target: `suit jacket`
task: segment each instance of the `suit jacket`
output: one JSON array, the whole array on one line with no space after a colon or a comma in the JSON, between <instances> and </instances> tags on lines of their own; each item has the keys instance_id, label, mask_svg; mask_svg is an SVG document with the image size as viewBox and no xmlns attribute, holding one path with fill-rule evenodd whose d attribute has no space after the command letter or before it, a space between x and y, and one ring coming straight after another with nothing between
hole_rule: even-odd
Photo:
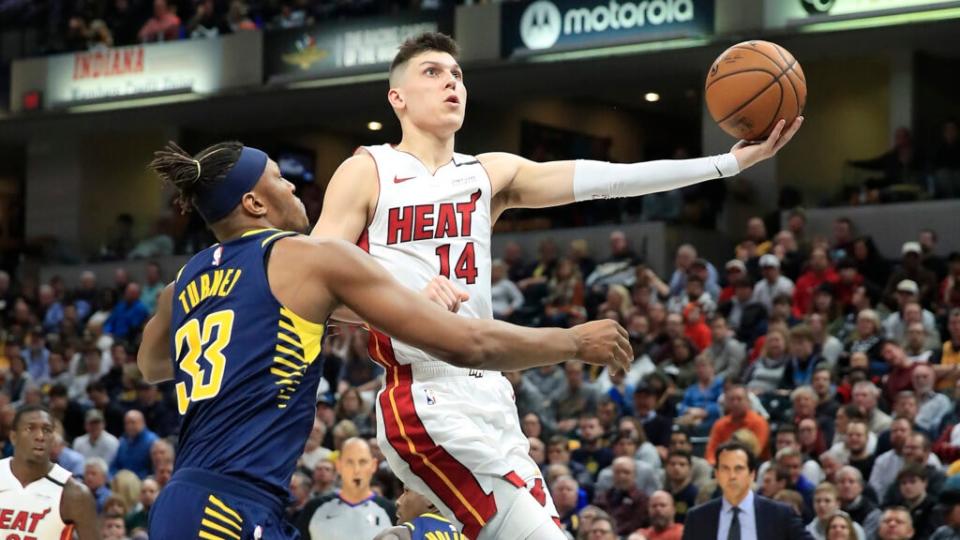
<instances>
[{"instance_id":1,"label":"suit jacket","mask_svg":"<svg viewBox=\"0 0 960 540\"><path fill-rule=\"evenodd\" d=\"M795 514L792 509L785 505L755 494L754 499L757 536L758 540L776 539L781 540L813 540L808 531L806 531L800 517ZM687 513L683 535L683 540L717 540L722 504L722 498L716 498L694 508Z\"/></svg>"}]
</instances>

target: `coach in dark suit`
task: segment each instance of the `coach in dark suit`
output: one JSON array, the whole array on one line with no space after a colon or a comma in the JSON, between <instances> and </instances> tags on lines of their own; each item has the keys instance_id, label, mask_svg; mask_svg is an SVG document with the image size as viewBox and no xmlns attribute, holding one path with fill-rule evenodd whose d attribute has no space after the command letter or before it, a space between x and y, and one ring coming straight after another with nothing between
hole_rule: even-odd
<instances>
[{"instance_id":1,"label":"coach in dark suit","mask_svg":"<svg viewBox=\"0 0 960 540\"><path fill-rule=\"evenodd\" d=\"M712 500L689 511L686 516L682 540L812 540L798 516L787 506L753 493L752 489L757 465L756 460L749 448L738 442L729 442L716 449L716 477L723 494L722 498Z\"/></svg>"}]
</instances>

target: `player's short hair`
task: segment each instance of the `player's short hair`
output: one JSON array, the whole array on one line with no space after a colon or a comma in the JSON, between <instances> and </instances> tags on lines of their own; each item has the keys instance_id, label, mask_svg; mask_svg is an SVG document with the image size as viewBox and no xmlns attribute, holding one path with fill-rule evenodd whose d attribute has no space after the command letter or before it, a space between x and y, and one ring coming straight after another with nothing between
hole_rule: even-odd
<instances>
[{"instance_id":1,"label":"player's short hair","mask_svg":"<svg viewBox=\"0 0 960 540\"><path fill-rule=\"evenodd\" d=\"M456 41L448 35L438 32L425 32L407 39L401 45L391 64L389 72L391 77L395 71L403 66L412 58L422 53L434 51L447 53L451 55L455 60L459 61L460 49Z\"/></svg>"},{"instance_id":2,"label":"player's short hair","mask_svg":"<svg viewBox=\"0 0 960 540\"><path fill-rule=\"evenodd\" d=\"M14 417L12 428L15 432L18 429L20 420L23 415L33 412L41 412L45 413L49 416L50 415L49 411L46 407L39 405L25 405L17 410Z\"/></svg>"},{"instance_id":3,"label":"player's short hair","mask_svg":"<svg viewBox=\"0 0 960 540\"><path fill-rule=\"evenodd\" d=\"M172 185L177 190L177 202L184 214L188 212L194 207L199 189L222 182L240 158L243 144L236 141L221 142L208 147L192 157L174 142L170 141L162 150L154 152L154 158L147 167L157 173L161 180Z\"/></svg>"}]
</instances>

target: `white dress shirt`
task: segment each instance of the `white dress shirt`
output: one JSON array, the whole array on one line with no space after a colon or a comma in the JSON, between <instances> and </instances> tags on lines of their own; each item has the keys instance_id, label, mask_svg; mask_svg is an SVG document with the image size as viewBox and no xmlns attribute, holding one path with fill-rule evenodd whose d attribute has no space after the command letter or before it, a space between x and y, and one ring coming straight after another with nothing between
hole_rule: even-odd
<instances>
[{"instance_id":1,"label":"white dress shirt","mask_svg":"<svg viewBox=\"0 0 960 540\"><path fill-rule=\"evenodd\" d=\"M744 499L737 505L740 510L739 514L740 534L741 540L758 540L757 535L756 518L754 502L754 494L751 489ZM733 516L733 505L723 496L717 536L717 540L727 540Z\"/></svg>"}]
</instances>

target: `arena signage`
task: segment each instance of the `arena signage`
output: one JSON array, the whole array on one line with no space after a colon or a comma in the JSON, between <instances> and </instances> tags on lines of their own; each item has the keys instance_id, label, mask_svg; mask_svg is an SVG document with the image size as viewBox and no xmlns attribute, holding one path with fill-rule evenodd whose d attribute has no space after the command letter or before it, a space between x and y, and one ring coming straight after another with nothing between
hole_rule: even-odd
<instances>
[{"instance_id":1,"label":"arena signage","mask_svg":"<svg viewBox=\"0 0 960 540\"><path fill-rule=\"evenodd\" d=\"M211 93L227 87L258 84L262 81L262 71L260 65L246 66L240 61L232 63L225 60L225 50L230 49L233 53L251 51L259 54L261 43L259 35L240 35L214 39L181 41L92 50L19 61L13 66L11 105L15 111L19 108L20 96L25 92L42 92L44 109L53 109L83 104L179 93ZM244 54L230 54L236 58L243 58Z\"/></svg>"},{"instance_id":2,"label":"arena signage","mask_svg":"<svg viewBox=\"0 0 960 540\"><path fill-rule=\"evenodd\" d=\"M836 19L854 19L872 17L882 15L915 12L952 6L956 6L956 0L765 0L764 10L767 27L795 26Z\"/></svg>"},{"instance_id":3,"label":"arena signage","mask_svg":"<svg viewBox=\"0 0 960 540\"><path fill-rule=\"evenodd\" d=\"M398 16L362 18L341 23L319 25L266 33L264 51L265 58L264 67L268 82L278 83L381 70L390 64L400 44L409 37L428 31L440 31L450 33L452 26L452 13L447 11L423 11L404 14Z\"/></svg>"},{"instance_id":4,"label":"arena signage","mask_svg":"<svg viewBox=\"0 0 960 540\"><path fill-rule=\"evenodd\" d=\"M504 56L535 54L545 52L638 42L675 37L687 37L708 34L713 31L713 0L534 0L529 2L503 3L501 14L501 49Z\"/></svg>"}]
</instances>

